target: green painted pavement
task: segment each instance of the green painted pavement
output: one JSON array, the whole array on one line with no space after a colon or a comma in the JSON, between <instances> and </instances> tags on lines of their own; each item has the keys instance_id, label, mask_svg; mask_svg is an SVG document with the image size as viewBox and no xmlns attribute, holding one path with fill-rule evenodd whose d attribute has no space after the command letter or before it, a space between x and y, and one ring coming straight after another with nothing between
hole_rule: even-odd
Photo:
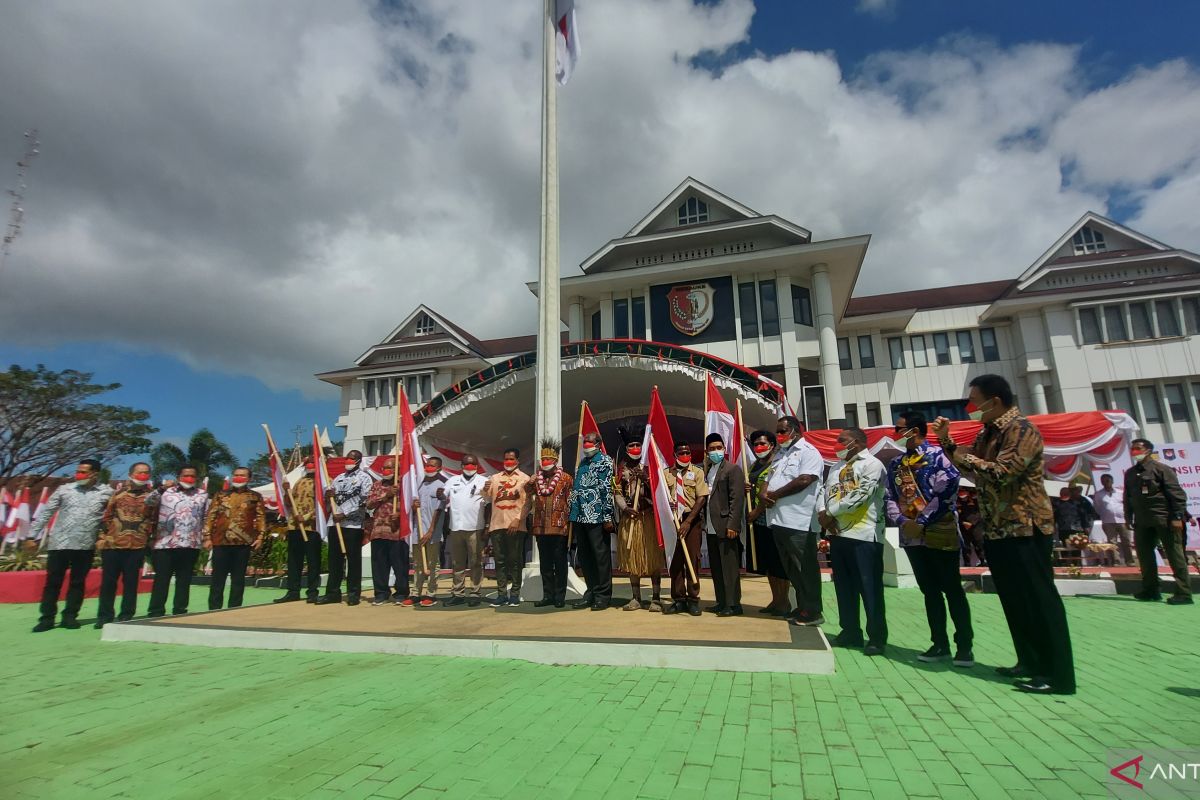
<instances>
[{"instance_id":1,"label":"green painted pavement","mask_svg":"<svg viewBox=\"0 0 1200 800\"><path fill-rule=\"evenodd\" d=\"M836 676L718 673L582 666L556 667L507 661L259 651L101 642L93 629L29 634L36 617L34 606L0 606L0 641L5 704L0 731L0 796L7 798L488 798L492 800L547 798L898 798L1108 797L1106 748L1200 747L1200 616L1195 608L1136 603L1128 598L1066 598L1081 691L1071 698L1028 697L1013 691L990 667L1015 661L996 597L971 594L980 666L968 671L919 664L914 657L928 645L921 596L914 590L887 590L892 642L886 660L839 650ZM249 589L247 602L267 602L276 592ZM420 613L363 606L362 613ZM832 588L826 584L826 607L834 618ZM563 617L586 626L587 613ZM87 601L83 616L94 615L95 601Z\"/></svg>"}]
</instances>

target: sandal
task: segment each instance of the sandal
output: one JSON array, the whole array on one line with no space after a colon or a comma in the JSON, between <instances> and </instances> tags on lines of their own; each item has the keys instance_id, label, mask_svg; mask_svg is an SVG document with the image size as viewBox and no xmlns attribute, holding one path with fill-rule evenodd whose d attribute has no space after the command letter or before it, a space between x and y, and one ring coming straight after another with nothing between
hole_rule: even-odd
<instances>
[{"instance_id":1,"label":"sandal","mask_svg":"<svg viewBox=\"0 0 1200 800\"><path fill-rule=\"evenodd\" d=\"M622 610L627 611L641 610L643 606L640 600L636 598L629 601L626 605L622 607Z\"/></svg>"}]
</instances>

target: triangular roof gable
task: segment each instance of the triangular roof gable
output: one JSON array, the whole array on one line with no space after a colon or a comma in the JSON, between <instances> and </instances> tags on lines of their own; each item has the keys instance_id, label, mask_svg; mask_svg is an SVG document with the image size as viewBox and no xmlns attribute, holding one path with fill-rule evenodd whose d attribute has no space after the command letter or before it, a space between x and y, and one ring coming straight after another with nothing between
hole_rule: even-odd
<instances>
[{"instance_id":1,"label":"triangular roof gable","mask_svg":"<svg viewBox=\"0 0 1200 800\"><path fill-rule=\"evenodd\" d=\"M1162 251L1170 251L1171 247L1092 211L1087 211L1048 249L1018 278L1018 289L1024 289L1040 276L1043 270L1071 240L1078 231L1087 225L1106 234L1115 234L1119 238L1124 238L1150 249ZM1095 253L1097 259L1105 258L1103 253Z\"/></svg>"},{"instance_id":2,"label":"triangular roof gable","mask_svg":"<svg viewBox=\"0 0 1200 800\"><path fill-rule=\"evenodd\" d=\"M448 336L461 345L465 350L473 351L477 354L483 354L483 348L479 340L454 323L436 312L424 304L420 304L408 315L379 343L371 347L356 359L356 364L362 365L365 359L376 349L389 344L402 337L401 335L414 321L422 313L428 315L433 322L442 329L441 334L434 334Z\"/></svg>"},{"instance_id":3,"label":"triangular roof gable","mask_svg":"<svg viewBox=\"0 0 1200 800\"><path fill-rule=\"evenodd\" d=\"M689 176L628 231L623 238L628 238L666 228L677 227L677 221L667 225L653 225L666 212L670 211L673 217L676 208L690 196L694 195L707 203L723 208L731 219L747 219L761 216L759 213L724 194Z\"/></svg>"}]
</instances>

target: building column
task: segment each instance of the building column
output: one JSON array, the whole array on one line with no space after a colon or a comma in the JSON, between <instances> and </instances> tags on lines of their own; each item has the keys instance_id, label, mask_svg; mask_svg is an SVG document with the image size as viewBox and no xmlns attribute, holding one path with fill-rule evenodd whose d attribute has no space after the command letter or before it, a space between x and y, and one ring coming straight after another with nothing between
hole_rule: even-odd
<instances>
[{"instance_id":1,"label":"building column","mask_svg":"<svg viewBox=\"0 0 1200 800\"><path fill-rule=\"evenodd\" d=\"M1040 415L1049 414L1045 390L1045 383L1042 374L1038 373L1031 373L1026 375L1026 380L1030 391L1032 408L1030 413Z\"/></svg>"},{"instance_id":2,"label":"building column","mask_svg":"<svg viewBox=\"0 0 1200 800\"><path fill-rule=\"evenodd\" d=\"M573 296L570 301L568 308L568 337L570 341L581 341L585 339L584 333L583 310L583 301L581 297L577 296Z\"/></svg>"},{"instance_id":3,"label":"building column","mask_svg":"<svg viewBox=\"0 0 1200 800\"><path fill-rule=\"evenodd\" d=\"M831 427L838 427L844 421L844 399L837 345L837 337L828 264L821 263L811 266L811 285L815 322L818 334L821 373L827 414Z\"/></svg>"}]
</instances>

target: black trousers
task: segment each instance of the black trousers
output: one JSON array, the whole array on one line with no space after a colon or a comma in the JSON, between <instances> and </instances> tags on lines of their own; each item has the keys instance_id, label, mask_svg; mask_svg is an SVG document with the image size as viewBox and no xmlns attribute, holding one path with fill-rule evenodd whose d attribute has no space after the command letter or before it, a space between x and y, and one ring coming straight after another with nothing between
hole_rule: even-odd
<instances>
[{"instance_id":1,"label":"black trousers","mask_svg":"<svg viewBox=\"0 0 1200 800\"><path fill-rule=\"evenodd\" d=\"M574 537L577 544L579 561L584 573L584 578L593 604L609 604L612 595L610 534L605 531L603 525L574 522Z\"/></svg>"},{"instance_id":2,"label":"black trousers","mask_svg":"<svg viewBox=\"0 0 1200 800\"><path fill-rule=\"evenodd\" d=\"M101 551L102 573L99 597L98 621L106 623L114 620L114 608L118 577L122 583L122 599L119 617L124 620L133 617L136 611L137 598L140 570L145 558L145 549L106 549Z\"/></svg>"},{"instance_id":3,"label":"black trousers","mask_svg":"<svg viewBox=\"0 0 1200 800\"><path fill-rule=\"evenodd\" d=\"M737 607L741 605L740 568L741 564L741 542L739 538L730 539L726 536L707 534L707 542L711 574L717 606L723 608Z\"/></svg>"},{"instance_id":4,"label":"black trousers","mask_svg":"<svg viewBox=\"0 0 1200 800\"><path fill-rule=\"evenodd\" d=\"M398 598L409 597L410 547L405 539L395 540L374 539L370 542L371 550L372 580L373 584L374 598L378 600L386 600L390 597L389 576L394 571L396 578L395 591Z\"/></svg>"},{"instance_id":5,"label":"black trousers","mask_svg":"<svg viewBox=\"0 0 1200 800\"><path fill-rule=\"evenodd\" d=\"M1023 536L986 540L987 558L1010 632L1018 661L1032 676L1044 679L1061 693L1074 693L1076 685L1070 636L1064 605L1055 585L1046 542L1052 538L1038 533L1033 536Z\"/></svg>"},{"instance_id":6,"label":"black trousers","mask_svg":"<svg viewBox=\"0 0 1200 800\"><path fill-rule=\"evenodd\" d=\"M302 580L301 572L307 565L306 595L310 598L318 597L320 590L321 562L321 553L322 543L319 533L314 530L307 531L308 538L307 543L299 530L288 530L287 535L287 569L286 590L288 595L299 596Z\"/></svg>"},{"instance_id":7,"label":"black trousers","mask_svg":"<svg viewBox=\"0 0 1200 800\"><path fill-rule=\"evenodd\" d=\"M955 642L958 648L968 650L972 649L973 633L970 610L960 574L958 549L950 551L934 549L924 546L910 546L904 548L912 567L914 576L923 595L933 646L949 647L946 606L955 627Z\"/></svg>"},{"instance_id":8,"label":"black trousers","mask_svg":"<svg viewBox=\"0 0 1200 800\"><path fill-rule=\"evenodd\" d=\"M228 608L236 608L242 605L246 573L251 551L251 545L215 545L212 549L210 564L212 569L208 605L210 611L222 609L226 579L230 580L230 589L228 601Z\"/></svg>"},{"instance_id":9,"label":"black trousers","mask_svg":"<svg viewBox=\"0 0 1200 800\"><path fill-rule=\"evenodd\" d=\"M861 640L863 633L860 623L859 606L860 598L866 617L867 642L881 647L886 644L888 636L882 578L883 572L883 543L849 538L835 535L830 542L830 555L841 627L841 635L851 641Z\"/></svg>"},{"instance_id":10,"label":"black trousers","mask_svg":"<svg viewBox=\"0 0 1200 800\"><path fill-rule=\"evenodd\" d=\"M340 598L342 594L342 580L346 580L348 597L357 598L361 595L362 573L362 561L361 556L363 533L362 528L341 527L346 553L342 552L336 528L330 528L328 532L329 556L329 570L326 594L333 598Z\"/></svg>"},{"instance_id":11,"label":"black trousers","mask_svg":"<svg viewBox=\"0 0 1200 800\"><path fill-rule=\"evenodd\" d=\"M172 610L173 614L187 614L190 597L190 588L199 552L198 548L170 548L152 550L151 561L155 573L149 606L147 612L151 616L160 616L164 614L168 592L173 578L175 582L175 589Z\"/></svg>"},{"instance_id":12,"label":"black trousers","mask_svg":"<svg viewBox=\"0 0 1200 800\"><path fill-rule=\"evenodd\" d=\"M1175 596L1184 597L1191 597L1190 579L1185 554L1186 533L1182 534L1176 532L1167 525L1151 524L1137 524L1134 530L1134 540L1138 558L1142 582L1142 592L1149 594L1158 594L1160 590L1160 582L1155 547L1161 545L1176 582Z\"/></svg>"},{"instance_id":13,"label":"black trousers","mask_svg":"<svg viewBox=\"0 0 1200 800\"><path fill-rule=\"evenodd\" d=\"M535 535L538 548L543 590L543 598L558 603L565 603L567 584L567 537L563 535Z\"/></svg>"},{"instance_id":14,"label":"black trousers","mask_svg":"<svg viewBox=\"0 0 1200 800\"><path fill-rule=\"evenodd\" d=\"M63 620L76 620L84 598L86 577L91 568L94 551L90 550L48 550L46 580L40 606L40 621L53 623L57 612L57 604L63 583L69 570L70 574L63 616Z\"/></svg>"},{"instance_id":15,"label":"black trousers","mask_svg":"<svg viewBox=\"0 0 1200 800\"><path fill-rule=\"evenodd\" d=\"M818 532L802 531L779 526L772 526L778 552L788 580L795 592L797 601L797 608L811 617L821 616L823 608L821 589L821 575L817 555L820 536Z\"/></svg>"}]
</instances>

